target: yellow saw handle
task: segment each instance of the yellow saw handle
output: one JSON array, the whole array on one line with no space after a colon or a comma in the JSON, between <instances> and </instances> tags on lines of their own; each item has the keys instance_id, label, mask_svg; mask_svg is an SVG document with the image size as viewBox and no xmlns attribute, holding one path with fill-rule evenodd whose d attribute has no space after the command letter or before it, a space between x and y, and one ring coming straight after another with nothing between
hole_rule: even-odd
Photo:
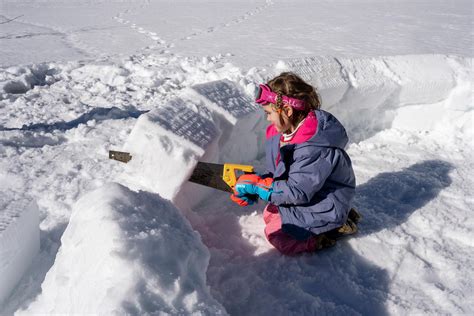
<instances>
[{"instance_id":1,"label":"yellow saw handle","mask_svg":"<svg viewBox=\"0 0 474 316\"><path fill-rule=\"evenodd\" d=\"M224 164L223 173L223 180L233 189L234 189L237 179L235 171L239 170L245 173L251 173L255 172L253 166L249 165L231 164Z\"/></svg>"}]
</instances>

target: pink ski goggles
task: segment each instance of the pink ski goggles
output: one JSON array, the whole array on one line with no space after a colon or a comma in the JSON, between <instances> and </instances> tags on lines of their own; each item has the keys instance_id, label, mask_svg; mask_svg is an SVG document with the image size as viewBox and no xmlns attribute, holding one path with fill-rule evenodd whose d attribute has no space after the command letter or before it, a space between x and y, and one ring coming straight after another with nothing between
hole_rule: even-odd
<instances>
[{"instance_id":1,"label":"pink ski goggles","mask_svg":"<svg viewBox=\"0 0 474 316\"><path fill-rule=\"evenodd\" d=\"M277 104L277 100L278 96L277 94L273 92L269 86L265 84L260 84L255 97L255 102L256 102L262 105L266 105L270 103ZM297 110L305 110L305 105L304 101L282 95L281 98L282 102L288 105Z\"/></svg>"}]
</instances>

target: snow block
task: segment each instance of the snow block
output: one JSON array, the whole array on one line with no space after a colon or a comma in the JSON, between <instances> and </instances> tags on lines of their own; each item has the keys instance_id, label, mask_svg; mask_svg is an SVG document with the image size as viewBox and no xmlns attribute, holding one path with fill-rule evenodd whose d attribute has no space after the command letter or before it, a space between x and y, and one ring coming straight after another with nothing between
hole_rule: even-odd
<instances>
[{"instance_id":1,"label":"snow block","mask_svg":"<svg viewBox=\"0 0 474 316\"><path fill-rule=\"evenodd\" d=\"M36 203L29 200L19 200L11 201L7 203L4 199L0 199L0 230L0 306L4 303L29 267L34 258L39 252L40 246L39 223L39 211Z\"/></svg>"},{"instance_id":2,"label":"snow block","mask_svg":"<svg viewBox=\"0 0 474 316\"><path fill-rule=\"evenodd\" d=\"M263 151L263 141L266 123L262 120L263 118L262 112L258 112L259 107L247 94L243 93L239 86L230 80L221 80L193 86L188 90L183 92L183 96L192 100L201 100L203 105L210 110L213 114L214 121L221 132L219 139L215 140L218 147L218 154L208 150L203 158L211 162L216 161L223 162L244 163L254 160L259 153Z\"/></svg>"},{"instance_id":3,"label":"snow block","mask_svg":"<svg viewBox=\"0 0 474 316\"><path fill-rule=\"evenodd\" d=\"M229 162L243 162L236 160L243 159L250 161L258 155L260 138L242 136L242 129L252 133L256 124L261 121L261 116L254 113L257 108L248 96L242 91L238 85L228 80L223 80L196 85L186 90L177 98L165 105L140 116L125 145L123 150L131 153L133 158L125 167L123 174L117 180L135 189L142 189L159 194L164 198L173 199L189 177L198 160L217 162L224 158ZM239 149L241 153L233 158L228 155L235 154ZM219 152L225 153L221 158ZM246 143L242 144L244 138Z\"/></svg>"},{"instance_id":4,"label":"snow block","mask_svg":"<svg viewBox=\"0 0 474 316\"><path fill-rule=\"evenodd\" d=\"M42 285L42 292L28 308L18 314L78 314L123 315L190 314L213 315L225 314L224 308L212 298L206 285L206 272L210 255L207 249L202 243L199 236L171 203L158 195L145 192L134 192L124 186L114 183L110 183L85 195L74 205L69 224L61 239L61 246L53 266L48 272Z\"/></svg>"},{"instance_id":5,"label":"snow block","mask_svg":"<svg viewBox=\"0 0 474 316\"><path fill-rule=\"evenodd\" d=\"M240 88L234 83L228 80L222 80L218 81L191 86L191 91L195 91L200 96L210 101L205 103L210 110L216 113L222 114L231 124L235 125L239 119L255 111L257 107L253 101L248 96L243 94Z\"/></svg>"},{"instance_id":6,"label":"snow block","mask_svg":"<svg viewBox=\"0 0 474 316\"><path fill-rule=\"evenodd\" d=\"M130 186L157 193L165 198L172 199L180 186L187 178L190 172L189 166L195 166L198 157L202 156L209 145L220 133L210 117L209 111L205 108L201 108L196 112L193 108L195 104L183 99L174 99L167 105L140 116L125 144L123 150L131 153L132 159L126 166L120 180Z\"/></svg>"}]
</instances>

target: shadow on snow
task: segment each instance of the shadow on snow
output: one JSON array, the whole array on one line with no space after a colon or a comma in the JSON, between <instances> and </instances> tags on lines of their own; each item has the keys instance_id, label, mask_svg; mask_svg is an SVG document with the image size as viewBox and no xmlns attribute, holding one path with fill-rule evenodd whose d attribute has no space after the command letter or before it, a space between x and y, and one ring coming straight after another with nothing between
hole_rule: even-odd
<instances>
[{"instance_id":1,"label":"shadow on snow","mask_svg":"<svg viewBox=\"0 0 474 316\"><path fill-rule=\"evenodd\" d=\"M77 127L81 124L85 124L92 120L98 121L113 120L131 118L137 118L143 114L148 112L148 110L143 111L139 110L132 106L122 109L116 107L105 108L101 107L94 108L90 111L81 115L81 116L76 119L66 122L62 121L53 123L37 123L28 125L24 125L20 128L9 128L0 126L0 131L41 131L50 132L55 130L64 131L72 129Z\"/></svg>"},{"instance_id":2,"label":"shadow on snow","mask_svg":"<svg viewBox=\"0 0 474 316\"><path fill-rule=\"evenodd\" d=\"M365 315L387 315L385 304L389 293L390 281L387 271L373 264L354 251L346 241L339 241L336 247L311 255L303 255L296 258L284 257L275 250L254 257L255 248L241 238L242 232L236 215L228 227L219 229L213 226L211 236L204 236L210 232L201 232L204 241L215 238L226 239L230 246L226 247L238 253L230 258L223 268L223 253L218 251L212 256L207 275L212 294L218 299L231 315L262 315L323 314L339 315L359 313ZM451 164L437 159L418 163L398 172L381 173L356 189L355 205L363 215L358 238L403 224L411 214L431 201L445 188L452 183L448 173L454 168ZM216 244L215 240L210 240L211 244Z\"/></svg>"},{"instance_id":3,"label":"shadow on snow","mask_svg":"<svg viewBox=\"0 0 474 316\"><path fill-rule=\"evenodd\" d=\"M356 194L355 205L362 213L364 217L360 224L360 235L364 236L370 234L375 233L383 229L389 229L404 223L410 215L418 209L422 207L437 196L439 192L450 185L452 181L449 175L454 166L446 162L438 160L430 160L418 163L398 172L388 173L381 173L356 189Z\"/></svg>"},{"instance_id":4,"label":"shadow on snow","mask_svg":"<svg viewBox=\"0 0 474 316\"><path fill-rule=\"evenodd\" d=\"M365 315L387 315L385 304L389 293L390 279L387 271L373 264L355 252L347 242L341 240L336 247L310 255L303 255L295 258L282 256L275 249L259 256L254 255L255 248L243 238L238 215L246 209L226 205L226 209L217 211L206 224L207 228L195 226L212 254L207 273L207 282L214 298L218 300L231 315L282 315L323 314L340 315L359 313ZM448 163L438 160L431 160L415 164L399 172L381 173L358 188L355 203L363 215L359 236L364 236L403 224L409 216L432 200L451 183L449 173L453 167ZM130 243L131 249L137 250L144 265L159 275L162 265L170 267L168 254L172 249L159 250L161 241L148 238L146 245ZM36 272L24 277L31 278L30 282L39 285L34 291L28 291L28 296L8 306L24 307L42 291L39 286L54 261L53 257L38 258ZM42 253L56 253L59 238L67 225L63 225L55 231L42 233ZM148 306L156 297L141 296L145 301L138 304L152 311L162 305L158 302ZM157 195L147 193L139 195L133 204L140 205L151 199L155 200ZM121 226L125 232L137 232L136 222L124 221ZM140 313L131 306L124 305L130 314ZM191 271L196 274L192 279L199 280L199 271L194 266ZM157 213L151 210L148 215L151 220ZM128 210L123 210L118 213L128 214ZM138 286L137 291L144 291Z\"/></svg>"}]
</instances>

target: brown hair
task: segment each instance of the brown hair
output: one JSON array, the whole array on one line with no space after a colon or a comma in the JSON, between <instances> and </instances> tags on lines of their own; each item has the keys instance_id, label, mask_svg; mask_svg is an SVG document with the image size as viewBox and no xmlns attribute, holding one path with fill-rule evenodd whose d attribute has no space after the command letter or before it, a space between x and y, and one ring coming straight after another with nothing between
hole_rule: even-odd
<instances>
[{"instance_id":1,"label":"brown hair","mask_svg":"<svg viewBox=\"0 0 474 316\"><path fill-rule=\"evenodd\" d=\"M291 118L292 123L297 124L307 116L309 112L320 108L321 104L321 100L316 88L307 83L297 75L291 72L284 72L279 75L268 82L268 86L279 96L277 104L275 104L276 109L280 109L284 106L280 99L282 95L305 101L305 110L294 110L294 114Z\"/></svg>"}]
</instances>

